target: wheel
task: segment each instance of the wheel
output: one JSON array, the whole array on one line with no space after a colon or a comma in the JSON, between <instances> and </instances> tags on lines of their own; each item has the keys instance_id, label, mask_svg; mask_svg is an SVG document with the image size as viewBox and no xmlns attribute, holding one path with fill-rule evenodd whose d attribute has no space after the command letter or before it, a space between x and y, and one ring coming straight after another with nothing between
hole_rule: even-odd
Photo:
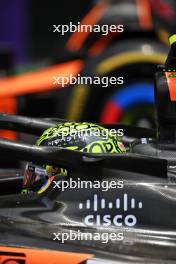
<instances>
[{"instance_id":1,"label":"wheel","mask_svg":"<svg viewBox=\"0 0 176 264\"><path fill-rule=\"evenodd\" d=\"M102 77L105 76L112 77L124 76L124 85L110 85L104 89L101 85L76 85L73 89L70 98L66 118L70 120L79 121L87 120L87 121L107 123L118 122L146 127L154 127L154 109L153 105L154 99L154 84L153 77L156 69L156 65L164 63L168 51L167 47L155 41L139 40L125 40L118 43L111 47L102 54L93 58L90 58L80 76L98 76Z\"/></svg>"}]
</instances>

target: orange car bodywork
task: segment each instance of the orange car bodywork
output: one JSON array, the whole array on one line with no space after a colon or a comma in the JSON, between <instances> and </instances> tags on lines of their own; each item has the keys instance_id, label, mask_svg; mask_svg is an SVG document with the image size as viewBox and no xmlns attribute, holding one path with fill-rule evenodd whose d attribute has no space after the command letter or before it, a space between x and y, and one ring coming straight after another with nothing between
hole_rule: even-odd
<instances>
[{"instance_id":1,"label":"orange car bodywork","mask_svg":"<svg viewBox=\"0 0 176 264\"><path fill-rule=\"evenodd\" d=\"M61 263L62 264L76 264L81 263L93 257L93 255L89 254L74 253L70 252L58 251L49 250L41 249L30 249L26 248L6 247L0 247L0 264L7 263L11 263L34 264L40 264L38 263L46 264L50 263L51 264Z\"/></svg>"},{"instance_id":2,"label":"orange car bodywork","mask_svg":"<svg viewBox=\"0 0 176 264\"><path fill-rule=\"evenodd\" d=\"M51 66L45 69L30 73L26 73L22 75L13 77L7 77L0 79L0 112L11 114L17 114L17 101L15 97L33 93L38 93L52 90L62 88L62 86L57 83L53 85L53 76L62 77L69 77L69 75L76 76L81 70L83 66L83 61L79 60L69 62ZM16 139L16 133L9 131L0 131L0 137L2 137L14 140Z\"/></svg>"}]
</instances>

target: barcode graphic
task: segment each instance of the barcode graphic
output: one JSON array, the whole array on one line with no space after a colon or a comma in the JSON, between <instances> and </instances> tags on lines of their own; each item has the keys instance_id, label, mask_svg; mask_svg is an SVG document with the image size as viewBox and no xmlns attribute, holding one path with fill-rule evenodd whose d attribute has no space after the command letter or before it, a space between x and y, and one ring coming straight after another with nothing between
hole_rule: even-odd
<instances>
[{"instance_id":1,"label":"barcode graphic","mask_svg":"<svg viewBox=\"0 0 176 264\"><path fill-rule=\"evenodd\" d=\"M93 211L97 212L99 208L102 209L107 209L105 208L112 209L123 209L124 211L128 211L129 209L133 209L137 208L142 209L143 205L144 204L140 201L141 202L137 202L135 198L129 198L128 194L125 193L122 199L118 198L115 201L115 203L111 202L108 202L104 199L98 199L98 195L96 194L94 194L92 202L91 201L90 199L85 202L85 204L83 203L79 203L79 209L91 209L91 204L92 206Z\"/></svg>"}]
</instances>

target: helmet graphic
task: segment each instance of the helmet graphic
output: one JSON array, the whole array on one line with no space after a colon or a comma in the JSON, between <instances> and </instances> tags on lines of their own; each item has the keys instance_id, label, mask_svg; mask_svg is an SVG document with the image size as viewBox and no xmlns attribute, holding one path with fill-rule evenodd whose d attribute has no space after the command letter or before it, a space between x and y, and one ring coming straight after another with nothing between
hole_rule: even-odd
<instances>
[{"instance_id":1,"label":"helmet graphic","mask_svg":"<svg viewBox=\"0 0 176 264\"><path fill-rule=\"evenodd\" d=\"M68 122L64 123L60 123L55 126L48 129L43 133L36 143L39 146L50 146L79 151L90 153L120 153L127 152L122 142L118 138L116 130L109 130L101 126L91 123L84 122L80 123L72 122ZM67 176L68 171L66 169L52 166L44 164L42 168L31 163L28 163L25 170L23 184L24 192L30 190L35 191L39 193L43 193L50 185L57 175L63 177Z\"/></svg>"}]
</instances>

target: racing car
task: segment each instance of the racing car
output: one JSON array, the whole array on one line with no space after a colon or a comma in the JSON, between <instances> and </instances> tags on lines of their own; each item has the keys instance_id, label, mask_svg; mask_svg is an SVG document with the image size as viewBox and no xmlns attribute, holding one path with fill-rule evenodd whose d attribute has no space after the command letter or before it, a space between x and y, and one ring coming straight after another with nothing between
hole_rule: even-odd
<instances>
[{"instance_id":1,"label":"racing car","mask_svg":"<svg viewBox=\"0 0 176 264\"><path fill-rule=\"evenodd\" d=\"M121 34L111 32L107 35L102 35L96 32L73 32L67 42L64 49L54 53L54 58L43 58L42 61L34 65L23 66L15 70L15 75L20 73L20 76L12 76L12 58L9 62L9 53L5 62L3 60L0 66L2 73L7 72L8 77L0 79L0 97L3 98L3 104L0 105L0 111L12 114L18 114L30 116L45 115L50 116L58 114L67 119L77 121L85 120L93 122L114 123L121 122L138 126L154 127L153 112L153 83L152 78L157 64L163 64L168 51L167 40L167 36L175 27L175 0L133 0L101 1L94 1L89 11L81 20L81 25L124 25L125 31ZM59 78L62 77L69 78L70 74L74 77L79 76L84 77L121 76L125 75L124 85L109 84L108 89L104 88L100 85L87 84L83 85L77 84L73 86L68 82L65 90L52 76ZM4 132L0 135L8 138L13 140L17 134ZM54 30L53 34L57 35L57 30ZM134 96L128 97L129 92ZM3 65L7 65L6 69ZM40 111L38 106L40 103ZM107 114L111 111L111 115Z\"/></svg>"},{"instance_id":2,"label":"racing car","mask_svg":"<svg viewBox=\"0 0 176 264\"><path fill-rule=\"evenodd\" d=\"M151 263L175 263L176 257L175 249L176 245L176 190L175 185L176 175L175 118L176 114L175 105L176 96L175 89L175 74L176 34L170 37L171 50L164 66L159 66L156 75L155 96L156 118L156 130L119 125L106 125L105 129L123 129L124 134L117 142L119 151L104 151L97 153L86 150L81 151L74 147L59 147L58 142L59 138L53 134L58 128L68 126L68 121L55 119L39 119L1 114L0 121L0 128L40 136L36 145L17 142L4 139L0 139L0 149L1 157L29 162L26 167L25 171L1 170L0 185L0 263ZM20 193L23 187L30 187L35 173L39 176L46 174L46 168L45 164L53 169L62 168L70 173L64 175L54 174L54 179L41 194L33 190ZM81 182L89 182L89 187L81 186ZM42 179L37 180L35 175L36 183Z\"/></svg>"}]
</instances>

